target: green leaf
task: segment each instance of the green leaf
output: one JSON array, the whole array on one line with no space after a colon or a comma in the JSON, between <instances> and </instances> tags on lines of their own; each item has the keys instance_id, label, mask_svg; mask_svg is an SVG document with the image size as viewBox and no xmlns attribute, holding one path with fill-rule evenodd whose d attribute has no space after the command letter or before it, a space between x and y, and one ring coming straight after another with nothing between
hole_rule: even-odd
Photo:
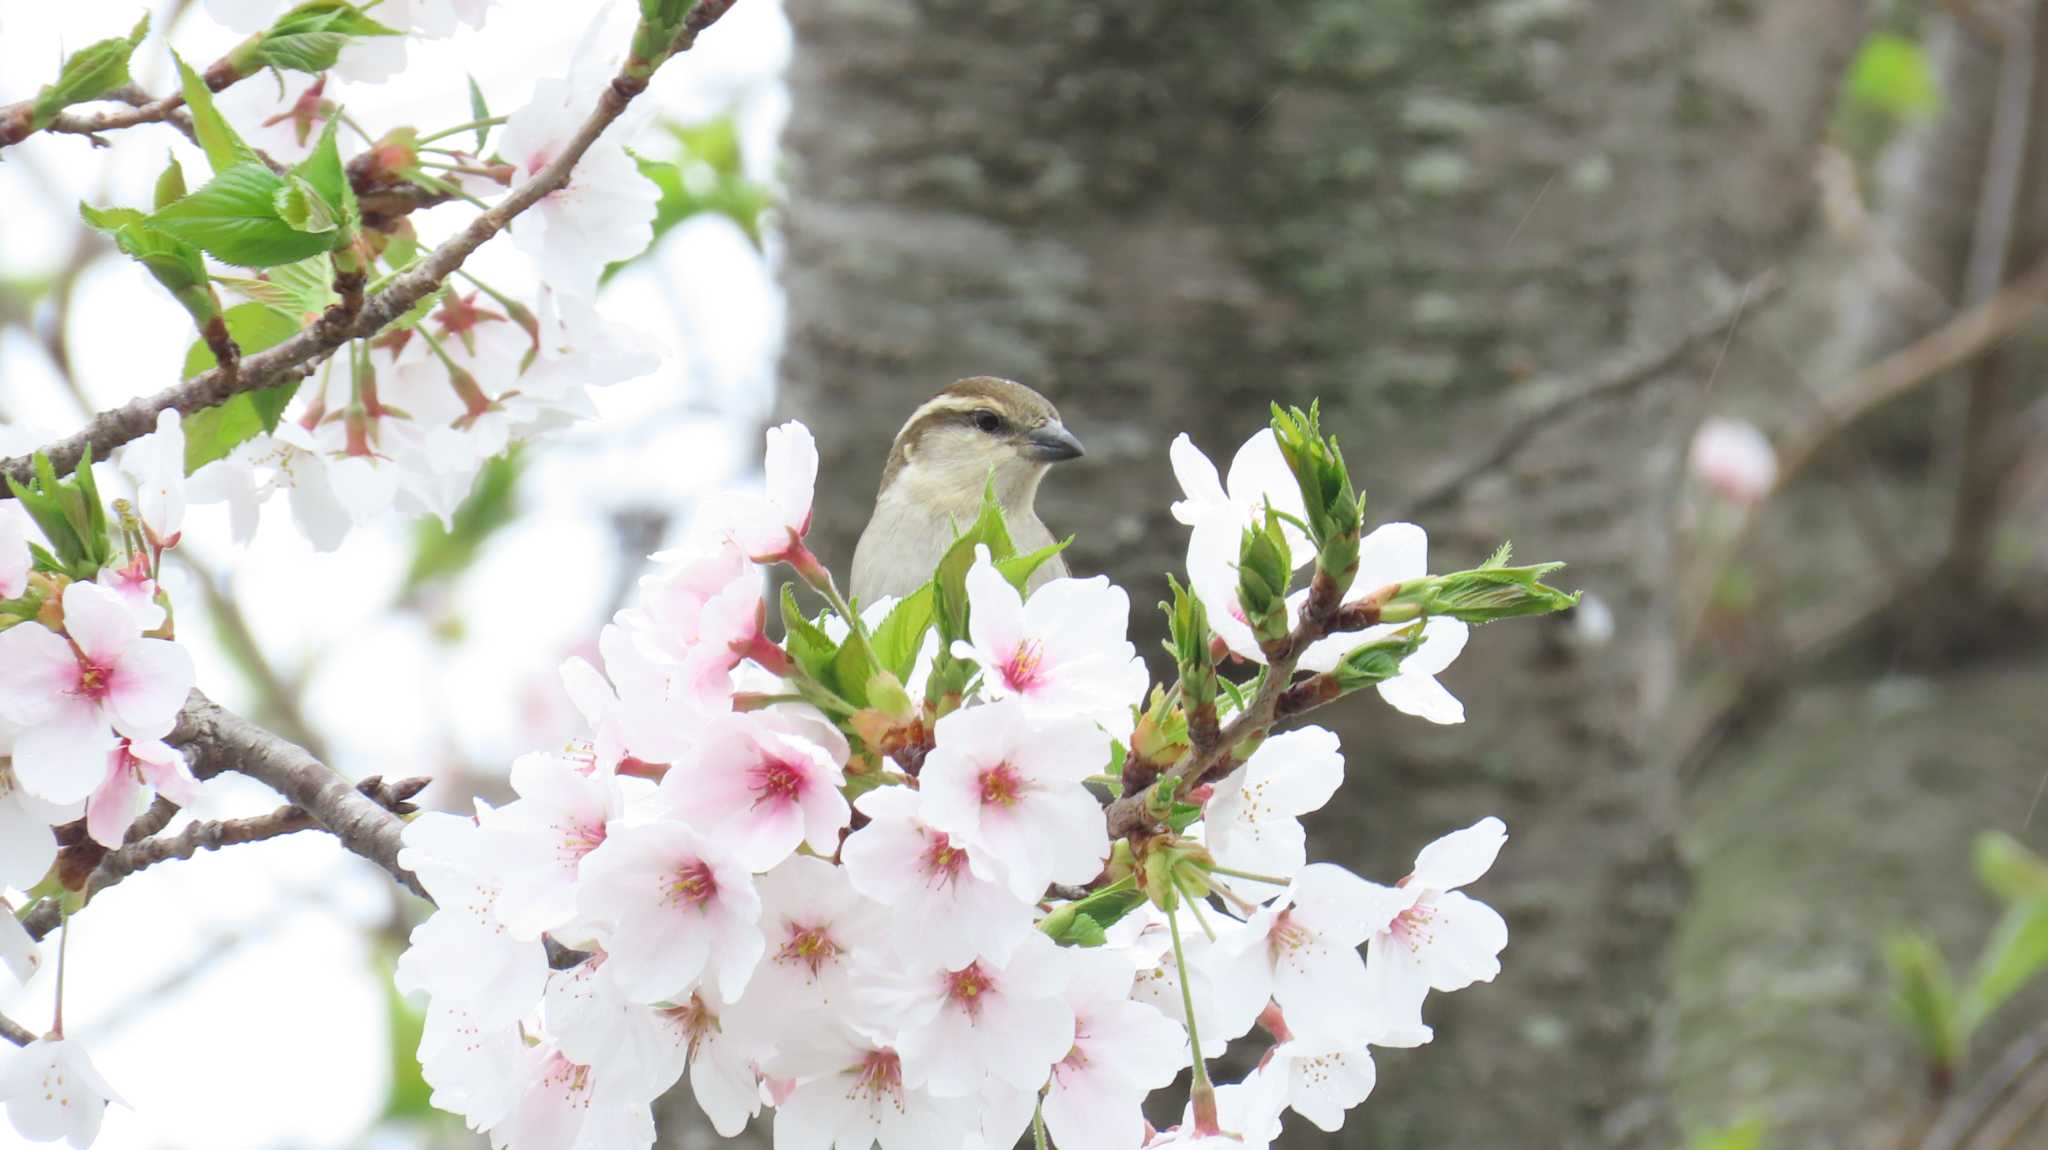
<instances>
[{"instance_id":1,"label":"green leaf","mask_svg":"<svg viewBox=\"0 0 2048 1150\"><path fill-rule=\"evenodd\" d=\"M246 299L307 320L319 314L336 299L331 284L331 268L325 255L265 269L260 277L214 276L215 280Z\"/></svg>"},{"instance_id":2,"label":"green leaf","mask_svg":"<svg viewBox=\"0 0 2048 1150\"><path fill-rule=\"evenodd\" d=\"M1014 556L1016 549L1006 525L1002 509L995 495L992 478L986 483L979 515L966 531L958 535L938 564L934 579L936 618L940 628L942 648L949 648L952 641L966 637L968 611L965 578L974 563L976 546L988 546L992 561L999 562Z\"/></svg>"},{"instance_id":3,"label":"green leaf","mask_svg":"<svg viewBox=\"0 0 2048 1150\"><path fill-rule=\"evenodd\" d=\"M38 452L33 458L31 483L24 485L8 475L6 483L50 545L48 549L31 543L31 554L39 570L65 573L75 579L90 579L113 561L113 543L107 528L107 518L91 472L92 454L88 447L70 479L59 480L47 456Z\"/></svg>"},{"instance_id":4,"label":"green leaf","mask_svg":"<svg viewBox=\"0 0 2048 1150\"><path fill-rule=\"evenodd\" d=\"M796 604L792 585L784 584L781 589L780 607L785 631L785 646L792 659L812 678L829 685L831 663L837 652L837 645L819 628L806 618Z\"/></svg>"},{"instance_id":5,"label":"green leaf","mask_svg":"<svg viewBox=\"0 0 2048 1150\"><path fill-rule=\"evenodd\" d=\"M340 115L328 117L320 138L306 159L292 169L293 176L310 186L344 230L353 232L359 213L351 183L338 153L337 133Z\"/></svg>"},{"instance_id":6,"label":"green leaf","mask_svg":"<svg viewBox=\"0 0 2048 1150\"><path fill-rule=\"evenodd\" d=\"M2048 898L2048 862L2011 836L2001 832L1983 832L1976 840L1974 854L1977 873L1984 886L2005 901L2012 902Z\"/></svg>"},{"instance_id":7,"label":"green leaf","mask_svg":"<svg viewBox=\"0 0 2048 1150\"><path fill-rule=\"evenodd\" d=\"M190 111L196 135L207 157L211 170L217 174L244 163L262 164L258 154L234 132L215 107L211 91L202 78L174 53L174 59L180 75L181 92Z\"/></svg>"},{"instance_id":8,"label":"green leaf","mask_svg":"<svg viewBox=\"0 0 2048 1150\"><path fill-rule=\"evenodd\" d=\"M1920 1045L1923 1054L1937 1067L1953 1068L1960 1059L1963 1038L1959 1005L1944 957L1929 939L1914 932L1895 935L1887 946L1886 956L1893 975L1893 1009Z\"/></svg>"},{"instance_id":9,"label":"green leaf","mask_svg":"<svg viewBox=\"0 0 2048 1150\"><path fill-rule=\"evenodd\" d=\"M228 263L248 267L266 267L298 261L331 249L340 235L339 231L311 232L300 230L279 217L278 196L286 180L259 162L245 162L226 169L198 190L151 215L150 223Z\"/></svg>"},{"instance_id":10,"label":"green leaf","mask_svg":"<svg viewBox=\"0 0 2048 1150\"><path fill-rule=\"evenodd\" d=\"M484 96L473 74L467 76L470 106L473 120L482 121L490 119L490 113ZM475 130L477 155L482 156L487 145L489 125L479 122Z\"/></svg>"},{"instance_id":11,"label":"green leaf","mask_svg":"<svg viewBox=\"0 0 2048 1150\"><path fill-rule=\"evenodd\" d=\"M1922 46L1917 41L1890 31L1879 31L1866 38L1849 70L1846 85L1849 102L1877 112L1893 120L1902 122L1922 118L1937 110L1940 99L1937 78Z\"/></svg>"},{"instance_id":12,"label":"green leaf","mask_svg":"<svg viewBox=\"0 0 2048 1150\"><path fill-rule=\"evenodd\" d=\"M264 33L249 59L260 65L315 74L334 67L341 51L352 38L401 35L400 31L375 21L353 5L337 0L312 0L285 13Z\"/></svg>"},{"instance_id":13,"label":"green leaf","mask_svg":"<svg viewBox=\"0 0 2048 1150\"><path fill-rule=\"evenodd\" d=\"M1687 1142L1687 1150L1763 1150L1767 1126L1762 1118L1752 1117L1730 1125L1696 1132Z\"/></svg>"},{"instance_id":14,"label":"green leaf","mask_svg":"<svg viewBox=\"0 0 2048 1150\"><path fill-rule=\"evenodd\" d=\"M872 645L876 662L900 681L907 681L915 665L916 659L934 619L934 588L928 583L894 606L872 633Z\"/></svg>"},{"instance_id":15,"label":"green leaf","mask_svg":"<svg viewBox=\"0 0 2048 1150\"><path fill-rule=\"evenodd\" d=\"M1959 1013L1963 1033L1967 1035L1996 1012L1998 1008L2048 969L2048 897L2009 906L1979 960L1977 971L1963 999Z\"/></svg>"},{"instance_id":16,"label":"green leaf","mask_svg":"<svg viewBox=\"0 0 2048 1150\"><path fill-rule=\"evenodd\" d=\"M188 475L207 463L223 458L248 439L274 429L300 384L295 382L235 395L223 404L191 413L183 420L186 439L185 469ZM300 331L300 324L290 315L254 302L229 308L222 314L230 334L244 354L249 354L274 346ZM183 365L183 378L189 378L215 366L215 356L202 340L189 349Z\"/></svg>"},{"instance_id":17,"label":"green leaf","mask_svg":"<svg viewBox=\"0 0 2048 1150\"><path fill-rule=\"evenodd\" d=\"M1043 564L1062 552L1073 542L1075 536L1071 536L1027 553L1018 554L994 561L994 566L1020 594L1024 592L1030 579Z\"/></svg>"},{"instance_id":18,"label":"green leaf","mask_svg":"<svg viewBox=\"0 0 2048 1150\"><path fill-rule=\"evenodd\" d=\"M149 17L146 11L128 37L103 40L83 48L66 59L56 80L41 89L32 104L31 123L36 130L48 126L65 107L98 99L129 82L129 62L135 48L148 33Z\"/></svg>"},{"instance_id":19,"label":"green leaf","mask_svg":"<svg viewBox=\"0 0 2048 1150\"><path fill-rule=\"evenodd\" d=\"M293 230L309 233L327 233L336 231L339 225L335 213L309 182L293 173L273 194L273 205L279 218Z\"/></svg>"},{"instance_id":20,"label":"green leaf","mask_svg":"<svg viewBox=\"0 0 2048 1150\"><path fill-rule=\"evenodd\" d=\"M124 208L96 209L81 202L80 215L89 226L111 236L119 250L139 262L192 314L196 323L205 324L218 308L210 287L204 262L197 248L152 225L141 211Z\"/></svg>"},{"instance_id":21,"label":"green leaf","mask_svg":"<svg viewBox=\"0 0 2048 1150\"><path fill-rule=\"evenodd\" d=\"M648 252L675 226L699 214L719 214L735 222L758 247L762 241L761 221L776 199L769 188L748 178L740 166L736 132L729 117L703 124L689 127L668 124L671 134L682 145L683 155L678 161L667 161L633 153L640 173L655 184L659 196ZM607 279L632 262L637 256L610 264L604 273Z\"/></svg>"},{"instance_id":22,"label":"green leaf","mask_svg":"<svg viewBox=\"0 0 2048 1150\"><path fill-rule=\"evenodd\" d=\"M160 209L189 193L181 166L174 154L169 154L166 169L159 176L154 187L153 207Z\"/></svg>"}]
</instances>

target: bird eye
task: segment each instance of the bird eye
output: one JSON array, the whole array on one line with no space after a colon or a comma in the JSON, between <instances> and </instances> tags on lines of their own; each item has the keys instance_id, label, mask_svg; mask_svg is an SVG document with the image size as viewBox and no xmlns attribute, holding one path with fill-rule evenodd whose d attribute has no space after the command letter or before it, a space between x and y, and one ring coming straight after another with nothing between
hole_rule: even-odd
<instances>
[{"instance_id":1,"label":"bird eye","mask_svg":"<svg viewBox=\"0 0 2048 1150\"><path fill-rule=\"evenodd\" d=\"M998 432L1003 427L1003 419L993 411L982 409L974 412L971 417L972 421L977 429L983 432L992 434Z\"/></svg>"}]
</instances>

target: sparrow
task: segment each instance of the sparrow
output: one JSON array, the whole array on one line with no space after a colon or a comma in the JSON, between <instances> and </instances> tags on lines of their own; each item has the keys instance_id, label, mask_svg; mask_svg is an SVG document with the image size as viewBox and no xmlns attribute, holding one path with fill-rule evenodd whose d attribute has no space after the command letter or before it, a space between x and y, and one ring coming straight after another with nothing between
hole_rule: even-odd
<instances>
[{"instance_id":1,"label":"sparrow","mask_svg":"<svg viewBox=\"0 0 2048 1150\"><path fill-rule=\"evenodd\" d=\"M979 515L984 486L992 480L1011 537L1021 553L1055 541L1033 507L1038 486L1053 463L1083 456L1083 445L1063 424L1056 408L1039 393L1017 382L986 376L957 381L913 412L896 436L882 473L875 509L856 546L850 588L858 601L868 604L884 596L906 596L926 583L955 536ZM1069 572L1061 557L1055 556L1034 572L1026 591Z\"/></svg>"}]
</instances>

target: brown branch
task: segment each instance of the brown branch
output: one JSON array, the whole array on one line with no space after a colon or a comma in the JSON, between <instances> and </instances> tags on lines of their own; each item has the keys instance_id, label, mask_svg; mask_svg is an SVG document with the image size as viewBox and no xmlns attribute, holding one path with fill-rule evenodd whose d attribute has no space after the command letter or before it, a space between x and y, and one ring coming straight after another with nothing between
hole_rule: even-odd
<instances>
[{"instance_id":1,"label":"brown branch","mask_svg":"<svg viewBox=\"0 0 2048 1150\"><path fill-rule=\"evenodd\" d=\"M428 897L415 876L397 863L403 822L302 748L216 705L195 689L190 696L168 741L188 751L197 770L203 767L213 773L229 769L261 781L304 810L339 839L344 847L382 867L406 887L423 898Z\"/></svg>"},{"instance_id":2,"label":"brown branch","mask_svg":"<svg viewBox=\"0 0 2048 1150\"><path fill-rule=\"evenodd\" d=\"M26 1046L36 1041L38 1037L30 1031L3 1015L0 1015L0 1037L18 1046Z\"/></svg>"},{"instance_id":3,"label":"brown branch","mask_svg":"<svg viewBox=\"0 0 2048 1150\"><path fill-rule=\"evenodd\" d=\"M97 147L107 146L99 137L100 133L144 124L168 121L192 135L189 115L184 115L182 125L177 120L185 103L181 92L153 100L130 85L109 97L130 104L126 109L88 113L61 111L40 130L51 133L84 135ZM33 103L32 99L0 107L0 149L16 143L37 132L33 125ZM242 78L224 59L209 66L202 78L211 91L219 92Z\"/></svg>"},{"instance_id":4,"label":"brown branch","mask_svg":"<svg viewBox=\"0 0 2048 1150\"><path fill-rule=\"evenodd\" d=\"M1724 334L1745 308L1764 301L1781 289L1783 283L1774 272L1763 273L1723 303L1706 311L1669 341L1653 346L1625 350L1582 373L1538 377L1514 388L1509 426L1477 450L1453 460L1423 479L1398 508L1384 518L1401 521L1452 502L1469 483L1509 461L1538 431L1586 402L1621 396L1663 375L1700 345Z\"/></svg>"},{"instance_id":5,"label":"brown branch","mask_svg":"<svg viewBox=\"0 0 2048 1150\"><path fill-rule=\"evenodd\" d=\"M42 449L58 472L70 472L89 447L95 458L105 458L113 449L154 430L157 413L170 408L184 414L221 404L238 394L304 378L325 357L348 340L373 336L438 288L477 249L507 227L520 214L566 184L577 162L648 84L647 79L623 71L606 86L597 105L562 151L546 166L364 302L352 320L336 305L310 326L276 346L244 358L238 374L217 367L157 393L97 414L82 431ZM731 0L706 0L693 11L676 41L676 52L687 51L701 31L731 7ZM0 461L0 476L11 476L26 485L33 473L32 455Z\"/></svg>"}]
</instances>

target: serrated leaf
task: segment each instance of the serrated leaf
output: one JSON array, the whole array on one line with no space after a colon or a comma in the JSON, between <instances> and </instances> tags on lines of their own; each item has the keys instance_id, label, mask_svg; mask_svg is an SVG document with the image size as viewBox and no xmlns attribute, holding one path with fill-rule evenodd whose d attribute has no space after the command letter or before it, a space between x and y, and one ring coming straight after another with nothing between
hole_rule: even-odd
<instances>
[{"instance_id":1,"label":"serrated leaf","mask_svg":"<svg viewBox=\"0 0 2048 1150\"><path fill-rule=\"evenodd\" d=\"M188 189L181 166L175 154L168 155L167 165L156 181L153 194L153 207L160 209L188 194Z\"/></svg>"},{"instance_id":2,"label":"serrated leaf","mask_svg":"<svg viewBox=\"0 0 2048 1150\"><path fill-rule=\"evenodd\" d=\"M202 78L173 52L180 78L181 92L190 112L196 135L207 157L211 170L217 174L244 163L261 164L260 157L226 122L215 106L211 91Z\"/></svg>"},{"instance_id":3,"label":"serrated leaf","mask_svg":"<svg viewBox=\"0 0 2048 1150\"><path fill-rule=\"evenodd\" d=\"M273 195L273 202L278 218L294 230L309 233L327 233L336 231L339 225L335 212L308 181L294 174L289 176Z\"/></svg>"},{"instance_id":4,"label":"serrated leaf","mask_svg":"<svg viewBox=\"0 0 2048 1150\"><path fill-rule=\"evenodd\" d=\"M913 669L925 635L933 624L934 594L932 584L928 583L895 605L872 634L872 645L876 661L901 681L907 681Z\"/></svg>"},{"instance_id":5,"label":"serrated leaf","mask_svg":"<svg viewBox=\"0 0 2048 1150\"><path fill-rule=\"evenodd\" d=\"M306 159L292 169L292 175L305 181L332 212L339 226L346 230L353 230L359 213L352 186L338 152L337 129L341 118L338 114L328 118L320 138Z\"/></svg>"},{"instance_id":6,"label":"serrated leaf","mask_svg":"<svg viewBox=\"0 0 2048 1150\"><path fill-rule=\"evenodd\" d=\"M1966 1035L1994 1014L1998 1008L2048 970L2048 897L2016 904L2006 910L1980 958L1975 976L1963 997L1959 1013L1962 1030Z\"/></svg>"},{"instance_id":7,"label":"serrated leaf","mask_svg":"<svg viewBox=\"0 0 2048 1150\"><path fill-rule=\"evenodd\" d=\"M791 584L784 584L781 589L780 606L785 632L785 646L790 656L813 678L829 685L830 667L838 647L824 632L809 621L797 606Z\"/></svg>"},{"instance_id":8,"label":"serrated leaf","mask_svg":"<svg viewBox=\"0 0 2048 1150\"><path fill-rule=\"evenodd\" d=\"M150 19L146 12L127 37L103 40L87 46L65 59L57 79L40 90L32 105L31 124L38 130L48 125L66 106L98 99L129 82L129 62L135 48L147 34Z\"/></svg>"},{"instance_id":9,"label":"serrated leaf","mask_svg":"<svg viewBox=\"0 0 2048 1150\"><path fill-rule=\"evenodd\" d=\"M284 13L265 32L250 57L261 65L316 74L335 66L342 49L354 38L401 35L399 31L373 20L356 7L341 0L313 0Z\"/></svg>"},{"instance_id":10,"label":"serrated leaf","mask_svg":"<svg viewBox=\"0 0 2048 1150\"><path fill-rule=\"evenodd\" d=\"M81 202L78 208L82 219L92 228L113 237L125 226L146 222L146 214L137 209L113 207L109 208L96 208Z\"/></svg>"},{"instance_id":11,"label":"serrated leaf","mask_svg":"<svg viewBox=\"0 0 2048 1150\"><path fill-rule=\"evenodd\" d=\"M263 304L286 314L307 317L316 316L337 299L331 287L330 266L326 256L316 256L309 259L265 269L261 277L214 276L216 281L249 301Z\"/></svg>"},{"instance_id":12,"label":"serrated leaf","mask_svg":"<svg viewBox=\"0 0 2048 1150\"><path fill-rule=\"evenodd\" d=\"M473 120L482 121L490 119L490 113L484 96L473 74L467 76L470 107ZM489 125L479 122L475 130L476 140L476 151L479 156L483 155L487 144Z\"/></svg>"},{"instance_id":13,"label":"serrated leaf","mask_svg":"<svg viewBox=\"0 0 2048 1150\"><path fill-rule=\"evenodd\" d=\"M188 475L205 464L227 456L244 441L273 430L299 387L298 381L236 395L223 404L191 413L183 420L186 440L185 469ZM230 335L245 355L272 347L300 331L296 318L261 304L247 303L229 308L222 314ZM215 366L215 356L202 340L189 349L183 365L183 377L188 379Z\"/></svg>"},{"instance_id":14,"label":"serrated leaf","mask_svg":"<svg viewBox=\"0 0 2048 1150\"><path fill-rule=\"evenodd\" d=\"M119 208L99 209L80 203L80 215L89 226L111 236L119 250L139 262L202 323L209 317L214 309L205 266L198 249L151 224L147 216L135 209Z\"/></svg>"},{"instance_id":15,"label":"serrated leaf","mask_svg":"<svg viewBox=\"0 0 2048 1150\"><path fill-rule=\"evenodd\" d=\"M994 564L998 572L1021 593L1025 591L1028 581L1044 563L1065 550L1075 539L1071 535L1066 538L1029 552L998 560Z\"/></svg>"},{"instance_id":16,"label":"serrated leaf","mask_svg":"<svg viewBox=\"0 0 2048 1150\"><path fill-rule=\"evenodd\" d=\"M243 162L227 169L190 195L159 210L148 219L154 225L227 263L248 267L266 267L295 262L331 249L339 237L339 231L307 232L293 227L278 215L278 192L286 186L286 180L259 162Z\"/></svg>"}]
</instances>

